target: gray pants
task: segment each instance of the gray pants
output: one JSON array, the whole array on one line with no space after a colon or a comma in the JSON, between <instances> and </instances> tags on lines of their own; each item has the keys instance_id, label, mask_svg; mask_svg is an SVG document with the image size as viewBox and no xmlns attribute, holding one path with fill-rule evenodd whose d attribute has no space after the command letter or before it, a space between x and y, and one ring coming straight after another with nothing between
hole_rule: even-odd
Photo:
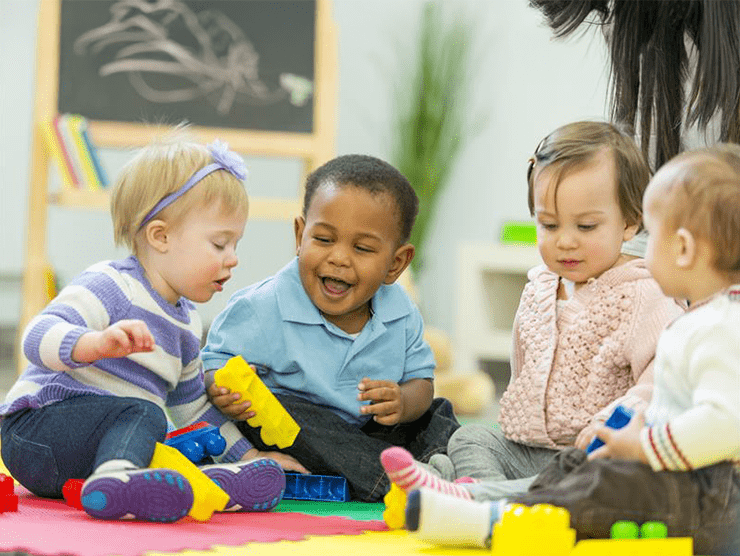
<instances>
[{"instance_id":1,"label":"gray pants","mask_svg":"<svg viewBox=\"0 0 740 556\"><path fill-rule=\"evenodd\" d=\"M447 456L434 455L428 464L436 474L447 480L453 480L463 477L469 477L480 479L481 483L473 483L464 485L477 500L495 500L515 494L526 492L536 476L559 451L546 448L529 446L506 439L498 426L488 426L473 424L460 427L448 441Z\"/></svg>"},{"instance_id":2,"label":"gray pants","mask_svg":"<svg viewBox=\"0 0 740 556\"><path fill-rule=\"evenodd\" d=\"M641 523L648 521L662 521L667 527L669 536L692 536L694 541L694 554L740 555L740 473L728 461L687 472L669 471L655 472L648 466L637 462L606 459L587 461L586 452L572 448L558 453L532 484L527 493L513 496L508 501L528 505L546 503L565 508L570 512L571 525L577 532L579 538L609 538L610 527L615 521L625 519Z\"/></svg>"}]
</instances>

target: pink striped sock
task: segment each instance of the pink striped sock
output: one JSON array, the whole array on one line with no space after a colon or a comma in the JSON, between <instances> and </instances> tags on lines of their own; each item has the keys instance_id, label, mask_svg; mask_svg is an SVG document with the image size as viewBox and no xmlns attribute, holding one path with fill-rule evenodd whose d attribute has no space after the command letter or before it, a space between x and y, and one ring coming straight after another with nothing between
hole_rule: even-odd
<instances>
[{"instance_id":1,"label":"pink striped sock","mask_svg":"<svg viewBox=\"0 0 740 556\"><path fill-rule=\"evenodd\" d=\"M419 465L408 451L400 447L391 447L381 452L381 462L390 480L400 488L406 492L425 487L438 492L465 499L471 499L469 492L464 488L434 475Z\"/></svg>"}]
</instances>

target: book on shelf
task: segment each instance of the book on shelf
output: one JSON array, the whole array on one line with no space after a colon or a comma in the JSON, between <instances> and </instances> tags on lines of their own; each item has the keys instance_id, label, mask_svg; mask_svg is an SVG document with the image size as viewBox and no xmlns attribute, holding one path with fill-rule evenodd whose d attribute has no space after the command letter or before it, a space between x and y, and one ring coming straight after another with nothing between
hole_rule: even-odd
<instances>
[{"instance_id":1,"label":"book on shelf","mask_svg":"<svg viewBox=\"0 0 740 556\"><path fill-rule=\"evenodd\" d=\"M68 114L60 114L55 121L61 141L68 158L71 173L75 179L76 188L85 189L85 177L83 176L81 162L75 146L68 120Z\"/></svg>"},{"instance_id":2,"label":"book on shelf","mask_svg":"<svg viewBox=\"0 0 740 556\"><path fill-rule=\"evenodd\" d=\"M102 187L86 143L82 134L82 127L84 124L84 117L74 114L69 114L64 117L72 143L72 158L76 161L81 168L81 173L84 179L84 184L91 190L98 190Z\"/></svg>"},{"instance_id":3,"label":"book on shelf","mask_svg":"<svg viewBox=\"0 0 740 556\"><path fill-rule=\"evenodd\" d=\"M74 114L60 114L47 121L42 123L43 133L47 147L60 170L65 187L95 191L107 186L109 182L95 147L87 130L87 121L84 117Z\"/></svg>"}]
</instances>

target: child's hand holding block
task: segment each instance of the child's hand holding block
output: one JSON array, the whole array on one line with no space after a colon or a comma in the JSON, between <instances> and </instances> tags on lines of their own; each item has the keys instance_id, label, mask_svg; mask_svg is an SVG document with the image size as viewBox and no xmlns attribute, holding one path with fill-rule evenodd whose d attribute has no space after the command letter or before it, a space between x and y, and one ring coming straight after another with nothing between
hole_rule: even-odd
<instances>
[{"instance_id":1,"label":"child's hand holding block","mask_svg":"<svg viewBox=\"0 0 740 556\"><path fill-rule=\"evenodd\" d=\"M251 402L251 408L257 415L247 420L248 424L253 427L261 427L260 436L266 444L285 448L292 445L300 431L300 427L260 379L252 367L240 356L234 356L223 367L214 373L214 381L217 386L227 388L232 392L238 392L241 396L241 401L247 400Z\"/></svg>"},{"instance_id":2,"label":"child's hand holding block","mask_svg":"<svg viewBox=\"0 0 740 556\"><path fill-rule=\"evenodd\" d=\"M606 426L615 429L623 428L631 420L632 412L619 404L613 411L612 413L605 423ZM591 442L586 449L587 454L591 452L604 445L603 441L596 436Z\"/></svg>"}]
</instances>

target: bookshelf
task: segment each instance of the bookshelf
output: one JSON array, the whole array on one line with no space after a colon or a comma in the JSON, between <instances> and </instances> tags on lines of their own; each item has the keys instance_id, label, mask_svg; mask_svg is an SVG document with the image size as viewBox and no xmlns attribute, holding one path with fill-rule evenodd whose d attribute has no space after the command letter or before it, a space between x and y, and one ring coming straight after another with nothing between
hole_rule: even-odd
<instances>
[{"instance_id":1,"label":"bookshelf","mask_svg":"<svg viewBox=\"0 0 740 556\"><path fill-rule=\"evenodd\" d=\"M512 338L512 327L521 294L527 281L527 271L542 263L536 246L479 242L462 244L458 250L457 307L455 338L456 360L461 369L478 369L483 361L509 362Z\"/></svg>"},{"instance_id":2,"label":"bookshelf","mask_svg":"<svg viewBox=\"0 0 740 556\"><path fill-rule=\"evenodd\" d=\"M48 183L51 155L46 147L42 123L53 119L59 110L60 92L60 41L64 0L39 0L37 41L29 190L22 291L21 314L19 318L17 364L19 374L25 368L26 362L20 349L20 336L27 324L48 303L47 272L50 267L47 255L47 214L49 205L107 211L109 200L107 191L66 188L50 193ZM313 47L313 101L311 107L311 132L276 131L203 125L192 126L191 131L196 140L207 144L217 138L228 143L231 149L244 155L263 157L277 157L299 159L303 165L303 176L334 156L336 123L337 63L336 29L331 16L331 0L315 0L314 29L307 36L315 37L312 45L305 45L309 50ZM124 148L143 146L166 131L166 127L121 121L110 121L89 118L88 133L93 143L99 147ZM301 184L296 184L296 196L288 198L250 198L250 220L291 220L299 213L301 204ZM113 4L113 0L99 0L100 4Z\"/></svg>"}]
</instances>

